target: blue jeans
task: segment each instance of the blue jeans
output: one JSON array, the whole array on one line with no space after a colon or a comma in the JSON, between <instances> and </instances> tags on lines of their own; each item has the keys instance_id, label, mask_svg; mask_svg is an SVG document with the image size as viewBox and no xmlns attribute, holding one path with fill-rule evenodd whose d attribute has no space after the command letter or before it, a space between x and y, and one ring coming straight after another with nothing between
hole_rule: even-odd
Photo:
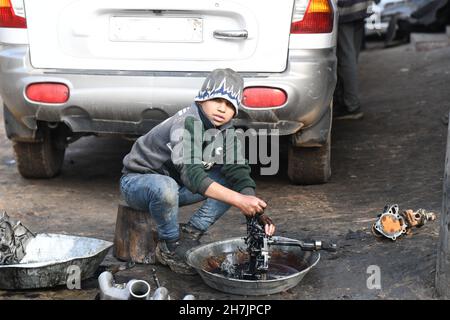
<instances>
[{"instance_id":1,"label":"blue jeans","mask_svg":"<svg viewBox=\"0 0 450 320\"><path fill-rule=\"evenodd\" d=\"M202 195L197 193L195 195L184 186L180 186L174 179L169 176L157 174L149 174L129 173L121 177L120 182L120 187L122 195L128 205L133 208L144 211L149 211L156 222L159 240L175 240L179 238L178 212L179 207L195 203L206 200L190 219L188 222L201 231L205 231L229 209L230 205L211 198L206 198ZM227 186L226 181L220 171L221 166L214 166L209 172L209 177L222 185Z\"/></svg>"}]
</instances>

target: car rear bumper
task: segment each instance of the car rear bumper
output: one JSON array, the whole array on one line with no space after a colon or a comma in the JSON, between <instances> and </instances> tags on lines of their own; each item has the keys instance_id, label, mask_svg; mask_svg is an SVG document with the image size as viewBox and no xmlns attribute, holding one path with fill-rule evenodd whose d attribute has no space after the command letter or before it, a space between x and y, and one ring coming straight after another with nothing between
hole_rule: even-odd
<instances>
[{"instance_id":1,"label":"car rear bumper","mask_svg":"<svg viewBox=\"0 0 450 320\"><path fill-rule=\"evenodd\" d=\"M0 45L0 93L12 116L25 128L33 132L37 129L37 121L56 122L63 122L74 132L97 133L114 133L136 135L142 135L157 124L191 103L207 74L194 72L149 72L65 70L35 69L31 66L28 51L28 45ZM235 123L238 127L262 129L278 129L280 135L289 135L319 123L329 109L336 81L336 57L333 49L318 49L316 50L291 50L287 69L281 73L242 74L246 87L255 86L275 87L283 89L288 95L287 103L280 108L263 110L241 109ZM33 102L26 99L24 92L27 85L38 82L57 82L66 84L70 89L70 97L66 103L55 105ZM10 134L7 136L28 139L23 136L26 130L21 133Z\"/></svg>"}]
</instances>

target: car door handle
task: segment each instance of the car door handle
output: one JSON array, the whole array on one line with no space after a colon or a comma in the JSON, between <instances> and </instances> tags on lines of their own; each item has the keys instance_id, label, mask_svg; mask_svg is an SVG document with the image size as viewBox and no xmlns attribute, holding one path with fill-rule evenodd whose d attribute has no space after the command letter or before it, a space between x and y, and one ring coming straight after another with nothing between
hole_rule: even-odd
<instances>
[{"instance_id":1,"label":"car door handle","mask_svg":"<svg viewBox=\"0 0 450 320\"><path fill-rule=\"evenodd\" d=\"M244 40L248 38L248 31L244 29L245 30L216 30L213 32L213 36L218 39L222 39L239 40Z\"/></svg>"}]
</instances>

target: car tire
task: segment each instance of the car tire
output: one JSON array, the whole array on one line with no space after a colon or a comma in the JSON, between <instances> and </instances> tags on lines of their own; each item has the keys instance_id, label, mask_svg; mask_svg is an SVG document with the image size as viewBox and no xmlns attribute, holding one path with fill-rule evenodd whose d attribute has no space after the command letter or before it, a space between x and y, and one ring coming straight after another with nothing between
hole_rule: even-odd
<instances>
[{"instance_id":1,"label":"car tire","mask_svg":"<svg viewBox=\"0 0 450 320\"><path fill-rule=\"evenodd\" d=\"M28 142L14 141L13 146L16 157L18 172L25 178L51 178L57 175L60 171L62 167L65 153L65 146L56 142L57 138L56 133L47 127L39 128L42 140L38 142Z\"/></svg>"},{"instance_id":2,"label":"car tire","mask_svg":"<svg viewBox=\"0 0 450 320\"><path fill-rule=\"evenodd\" d=\"M291 182L295 184L309 185L326 183L329 179L331 175L331 140L329 137L328 140L324 146L318 147L297 147L293 145L289 145L288 154L288 176Z\"/></svg>"}]
</instances>

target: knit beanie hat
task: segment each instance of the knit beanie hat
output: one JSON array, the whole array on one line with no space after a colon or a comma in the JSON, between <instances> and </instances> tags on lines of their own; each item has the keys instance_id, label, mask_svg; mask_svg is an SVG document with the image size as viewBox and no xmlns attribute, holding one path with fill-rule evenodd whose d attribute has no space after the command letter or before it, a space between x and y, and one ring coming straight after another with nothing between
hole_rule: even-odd
<instances>
[{"instance_id":1,"label":"knit beanie hat","mask_svg":"<svg viewBox=\"0 0 450 320\"><path fill-rule=\"evenodd\" d=\"M204 101L216 98L222 98L231 102L235 109L234 117L238 114L238 110L241 104L244 82L241 76L232 69L227 68L225 69L215 69L208 75L194 100L198 102Z\"/></svg>"}]
</instances>

